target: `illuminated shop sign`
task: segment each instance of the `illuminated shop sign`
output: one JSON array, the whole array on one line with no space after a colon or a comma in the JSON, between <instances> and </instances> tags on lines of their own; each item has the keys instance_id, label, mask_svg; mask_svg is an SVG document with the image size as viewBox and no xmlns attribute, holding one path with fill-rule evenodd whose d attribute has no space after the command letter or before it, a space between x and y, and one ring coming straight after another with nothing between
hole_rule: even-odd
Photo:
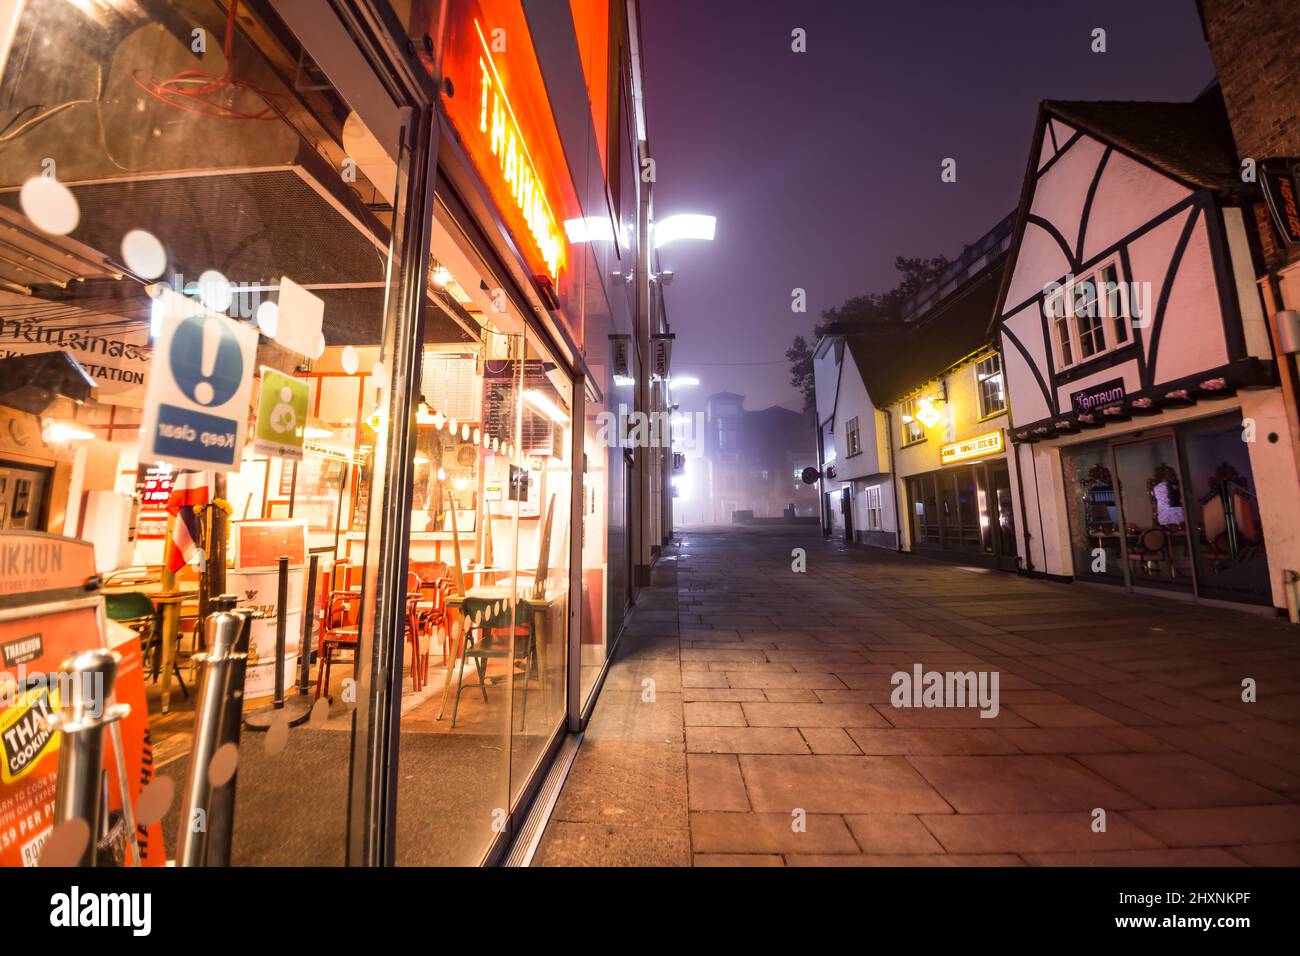
<instances>
[{"instance_id":1,"label":"illuminated shop sign","mask_svg":"<svg viewBox=\"0 0 1300 956\"><path fill-rule=\"evenodd\" d=\"M479 131L487 137L498 170L528 228L536 248L544 261L550 278L558 284L559 272L564 263L564 246L556 220L539 181L539 176L513 109L479 22L474 23L479 45Z\"/></svg>"},{"instance_id":2,"label":"illuminated shop sign","mask_svg":"<svg viewBox=\"0 0 1300 956\"><path fill-rule=\"evenodd\" d=\"M1004 450L1003 431L998 430L958 442L944 445L940 448L940 464L945 465L998 453Z\"/></svg>"},{"instance_id":3,"label":"illuminated shop sign","mask_svg":"<svg viewBox=\"0 0 1300 956\"><path fill-rule=\"evenodd\" d=\"M1122 404L1126 397L1123 378L1117 378L1073 392L1070 396L1071 406L1076 414L1082 415L1104 410L1109 407Z\"/></svg>"}]
</instances>

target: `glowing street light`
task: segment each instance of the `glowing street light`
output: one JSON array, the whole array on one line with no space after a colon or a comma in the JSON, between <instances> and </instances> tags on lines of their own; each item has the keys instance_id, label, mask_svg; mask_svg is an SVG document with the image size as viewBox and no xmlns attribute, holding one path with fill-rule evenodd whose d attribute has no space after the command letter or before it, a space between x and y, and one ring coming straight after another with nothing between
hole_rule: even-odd
<instances>
[{"instance_id":1,"label":"glowing street light","mask_svg":"<svg viewBox=\"0 0 1300 956\"><path fill-rule=\"evenodd\" d=\"M716 217L702 214L676 214L654 223L654 248L660 248L678 239L698 239L711 241L715 238L716 224Z\"/></svg>"}]
</instances>

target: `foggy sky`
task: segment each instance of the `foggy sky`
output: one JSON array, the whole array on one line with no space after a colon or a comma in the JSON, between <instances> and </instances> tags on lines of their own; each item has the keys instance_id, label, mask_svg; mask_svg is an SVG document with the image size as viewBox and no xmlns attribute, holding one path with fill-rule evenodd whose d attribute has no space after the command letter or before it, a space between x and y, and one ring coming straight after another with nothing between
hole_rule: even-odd
<instances>
[{"instance_id":1,"label":"foggy sky","mask_svg":"<svg viewBox=\"0 0 1300 956\"><path fill-rule=\"evenodd\" d=\"M750 410L778 403L799 409L801 401L789 385L784 352L794 334L809 332L823 310L858 294L892 287L895 255L956 255L1017 205L1038 103L1042 99L1191 100L1214 79L1194 0L964 0L893 2L878 0L641 0L649 142L656 163L655 216L698 211L719 217L714 243L682 241L660 250L663 267L676 273L665 295L675 338L674 372L699 375L701 387L675 394L686 411L702 408L704 396L723 389L745 394ZM957 182L940 182L940 163L946 156L957 159ZM807 313L791 313L791 289L807 292ZM1106 29L1107 53L1091 53L1092 30ZM806 30L807 53L791 52L791 30Z\"/></svg>"}]
</instances>

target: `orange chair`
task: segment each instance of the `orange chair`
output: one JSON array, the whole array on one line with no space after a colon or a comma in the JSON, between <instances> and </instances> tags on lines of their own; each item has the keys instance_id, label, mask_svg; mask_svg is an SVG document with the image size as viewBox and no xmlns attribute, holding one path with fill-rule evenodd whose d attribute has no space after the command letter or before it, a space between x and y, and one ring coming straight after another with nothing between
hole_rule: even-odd
<instances>
[{"instance_id":1,"label":"orange chair","mask_svg":"<svg viewBox=\"0 0 1300 956\"><path fill-rule=\"evenodd\" d=\"M330 592L320 631L318 646L318 670L316 692L317 700L325 693L328 697L330 673L336 650L351 650L353 654L354 673L358 646L361 593L345 590Z\"/></svg>"}]
</instances>

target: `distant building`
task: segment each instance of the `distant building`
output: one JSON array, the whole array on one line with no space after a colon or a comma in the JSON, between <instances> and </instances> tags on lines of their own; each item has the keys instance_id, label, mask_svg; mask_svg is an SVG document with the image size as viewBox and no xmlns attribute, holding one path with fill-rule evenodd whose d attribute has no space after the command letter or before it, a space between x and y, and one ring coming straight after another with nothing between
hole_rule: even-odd
<instances>
[{"instance_id":1,"label":"distant building","mask_svg":"<svg viewBox=\"0 0 1300 956\"><path fill-rule=\"evenodd\" d=\"M802 517L816 517L818 504L816 486L804 484L799 476L805 467L815 467L817 459L813 425L809 416L778 405L755 411L744 409L744 396L726 391L710 395L706 401L703 465L705 470L703 507L685 511L681 518L688 523L695 517L707 524L730 524L747 512L758 518L779 518L792 513Z\"/></svg>"}]
</instances>

